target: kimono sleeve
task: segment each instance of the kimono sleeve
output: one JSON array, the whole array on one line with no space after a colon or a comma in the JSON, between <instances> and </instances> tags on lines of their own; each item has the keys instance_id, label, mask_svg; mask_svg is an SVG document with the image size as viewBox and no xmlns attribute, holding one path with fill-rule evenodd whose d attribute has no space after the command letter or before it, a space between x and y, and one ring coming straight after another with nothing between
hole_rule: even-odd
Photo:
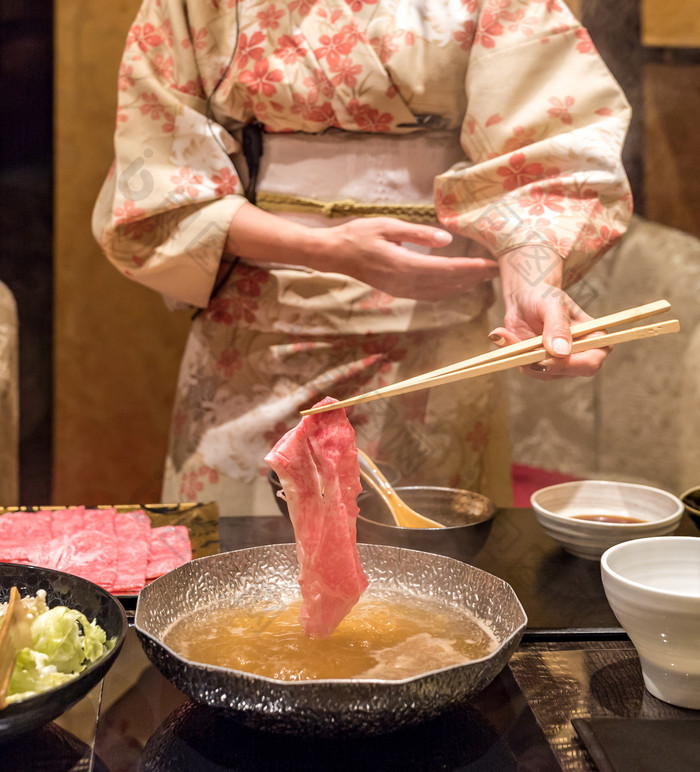
<instances>
[{"instance_id":1,"label":"kimono sleeve","mask_svg":"<svg viewBox=\"0 0 700 772\"><path fill-rule=\"evenodd\" d=\"M230 134L207 116L205 90L196 59L197 48L207 46L206 29L193 38L183 0L146 0L129 32L120 67L117 120L114 138L115 160L94 206L92 222L93 233L110 261L125 275L177 301L201 307L207 306L221 260L230 221L246 199L229 156L239 148Z\"/></svg>"},{"instance_id":2,"label":"kimono sleeve","mask_svg":"<svg viewBox=\"0 0 700 772\"><path fill-rule=\"evenodd\" d=\"M486 0L476 21L468 22L465 31L471 42L466 80L467 109L459 137L470 163L458 164L436 178L436 206L440 222L486 246L495 256L528 244L549 246L565 258L564 285L577 281L626 230L632 209L631 193L621 160L621 152L631 113L627 100L593 46L588 34L560 0L513 2L509 0Z\"/></svg>"}]
</instances>

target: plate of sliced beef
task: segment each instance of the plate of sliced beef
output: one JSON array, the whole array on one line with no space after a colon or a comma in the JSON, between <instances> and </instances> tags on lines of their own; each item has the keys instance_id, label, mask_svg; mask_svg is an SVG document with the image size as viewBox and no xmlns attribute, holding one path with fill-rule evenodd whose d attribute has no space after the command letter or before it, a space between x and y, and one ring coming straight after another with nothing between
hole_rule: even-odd
<instances>
[{"instance_id":1,"label":"plate of sliced beef","mask_svg":"<svg viewBox=\"0 0 700 772\"><path fill-rule=\"evenodd\" d=\"M193 540L187 517L182 517L183 505L174 505L170 518L159 508L121 505L96 507L76 506L71 507L21 508L0 511L0 562L38 566L62 571L92 581L116 596L127 598L135 597L147 583L193 558ZM195 511L199 505L190 505L190 512ZM196 556L215 551L210 549Z\"/></svg>"}]
</instances>

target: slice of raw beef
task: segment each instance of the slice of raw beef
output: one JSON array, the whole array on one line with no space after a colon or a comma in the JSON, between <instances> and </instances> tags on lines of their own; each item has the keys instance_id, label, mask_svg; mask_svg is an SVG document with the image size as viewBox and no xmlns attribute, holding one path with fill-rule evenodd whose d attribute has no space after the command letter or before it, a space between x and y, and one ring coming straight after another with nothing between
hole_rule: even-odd
<instances>
[{"instance_id":1,"label":"slice of raw beef","mask_svg":"<svg viewBox=\"0 0 700 772\"><path fill-rule=\"evenodd\" d=\"M151 528L150 555L146 571L146 578L151 579L166 573L192 559L192 549L188 529L180 524Z\"/></svg>"},{"instance_id":2,"label":"slice of raw beef","mask_svg":"<svg viewBox=\"0 0 700 772\"><path fill-rule=\"evenodd\" d=\"M84 514L85 508L81 506L51 511L52 521L51 529L54 537L68 536L84 530L85 525Z\"/></svg>"},{"instance_id":3,"label":"slice of raw beef","mask_svg":"<svg viewBox=\"0 0 700 772\"><path fill-rule=\"evenodd\" d=\"M112 591L117 571L117 542L115 537L102 531L92 530L81 530L74 534L55 537L45 551L39 564L82 577Z\"/></svg>"},{"instance_id":4,"label":"slice of raw beef","mask_svg":"<svg viewBox=\"0 0 700 772\"><path fill-rule=\"evenodd\" d=\"M51 511L42 510L37 512L27 512L23 511L7 513L0 518L0 541L4 543L23 544L34 544L38 542L50 540L53 536L52 525L53 515Z\"/></svg>"},{"instance_id":5,"label":"slice of raw beef","mask_svg":"<svg viewBox=\"0 0 700 772\"><path fill-rule=\"evenodd\" d=\"M120 594L136 593L145 585L146 577L146 570L149 560L151 545L151 520L143 510L137 510L127 513L114 513L113 518L113 527L118 545L116 562L117 572L114 582L113 592Z\"/></svg>"},{"instance_id":6,"label":"slice of raw beef","mask_svg":"<svg viewBox=\"0 0 700 772\"><path fill-rule=\"evenodd\" d=\"M298 578L302 595L300 621L308 636L320 638L328 637L357 602L368 584L359 559L356 542L357 496L361 490L355 435L343 408L304 417L297 426L282 437L265 458L268 463L279 476L294 529L300 571ZM337 401L328 397L319 404Z\"/></svg>"},{"instance_id":7,"label":"slice of raw beef","mask_svg":"<svg viewBox=\"0 0 700 772\"><path fill-rule=\"evenodd\" d=\"M102 530L114 536L114 521L116 514L116 508L112 507L107 507L96 509L84 509L84 528L92 530Z\"/></svg>"}]
</instances>

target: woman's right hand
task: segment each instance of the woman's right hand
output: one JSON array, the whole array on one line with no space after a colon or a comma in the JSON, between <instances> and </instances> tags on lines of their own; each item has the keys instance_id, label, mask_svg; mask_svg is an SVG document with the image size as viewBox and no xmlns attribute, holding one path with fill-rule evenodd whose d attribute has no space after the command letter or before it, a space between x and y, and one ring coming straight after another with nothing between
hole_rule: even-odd
<instances>
[{"instance_id":1,"label":"woman's right hand","mask_svg":"<svg viewBox=\"0 0 700 772\"><path fill-rule=\"evenodd\" d=\"M433 301L470 292L479 284L499 276L497 261L476 257L448 257L414 251L402 245L410 243L434 249L444 248L452 241L452 236L445 230L427 225L419 225L388 217L356 218L340 225L325 228L320 236L327 239L327 267L316 266L318 270L335 271L351 276L393 296Z\"/></svg>"},{"instance_id":2,"label":"woman's right hand","mask_svg":"<svg viewBox=\"0 0 700 772\"><path fill-rule=\"evenodd\" d=\"M470 292L479 284L498 276L498 266L495 260L481 258L457 257L426 254L408 249L402 243L411 243L434 249L445 248L453 239L446 230L428 225L419 225L388 217L357 218L335 226L312 228L272 214L245 203L231 220L225 252L256 261L301 266L319 271L345 274L393 296L434 302L441 299Z\"/></svg>"}]
</instances>

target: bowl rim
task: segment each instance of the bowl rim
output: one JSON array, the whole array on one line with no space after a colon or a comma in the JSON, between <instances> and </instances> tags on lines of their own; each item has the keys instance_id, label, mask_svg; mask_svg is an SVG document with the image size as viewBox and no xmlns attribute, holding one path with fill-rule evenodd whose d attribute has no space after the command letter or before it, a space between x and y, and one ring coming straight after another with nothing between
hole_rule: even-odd
<instances>
[{"instance_id":1,"label":"bowl rim","mask_svg":"<svg viewBox=\"0 0 700 772\"><path fill-rule=\"evenodd\" d=\"M601 557L601 573L604 579L607 576L630 589L641 590L652 595L661 598L676 599L680 598L700 601L700 593L689 593L678 591L665 590L627 578L619 573L610 566L610 559L616 551L630 549L640 549L640 542L643 549L643 543L663 541L667 544L681 542L685 543L696 542L700 551L700 538L693 536L656 536L622 542L608 548Z\"/></svg>"},{"instance_id":2,"label":"bowl rim","mask_svg":"<svg viewBox=\"0 0 700 772\"><path fill-rule=\"evenodd\" d=\"M549 517L556 521L565 522L601 530L620 529L651 530L665 524L669 524L681 518L685 509L685 505L678 496L661 488L649 485L608 480L578 480L559 483L541 488L533 492L530 497L531 506L537 516ZM577 520L571 515L554 512L536 501L537 494L561 488L568 488L582 484L600 486L622 486L627 489L631 488L652 491L673 502L676 506L675 511L665 517L654 520L637 523L611 523Z\"/></svg>"},{"instance_id":3,"label":"bowl rim","mask_svg":"<svg viewBox=\"0 0 700 772\"><path fill-rule=\"evenodd\" d=\"M403 679L361 678L336 678L297 680L288 680L271 677L227 667L199 662L188 658L176 652L160 638L145 630L139 623L138 614L141 594L167 576L158 577L140 591L132 624L138 635L142 635L165 650L168 654L194 668L233 674L237 677L259 680L277 686L292 686L296 689L321 685L336 685L373 684L381 687L392 686L402 686L428 677L455 669L469 667L488 661L512 644L513 640L522 637L528 623L527 613L512 585L494 574L468 564L469 568L491 576L509 588L522 617L521 623L488 654L480 658L423 672ZM232 550L213 556L203 556L188 562L192 564L216 557L272 547L296 547L295 541L284 544L260 545ZM360 545L364 547L379 547L431 555L448 561L463 562L451 557L403 547L397 547L393 545Z\"/></svg>"},{"instance_id":4,"label":"bowl rim","mask_svg":"<svg viewBox=\"0 0 700 772\"><path fill-rule=\"evenodd\" d=\"M394 530L398 533L415 533L419 534L447 532L480 525L493 519L498 509L491 499L483 494L465 489L442 486L416 485L414 486L393 486L396 492L418 490L448 491L462 493L480 497L488 505L484 514L472 522L456 525L445 525L441 527L409 528L391 523L382 523L362 515L361 508L356 518L372 526ZM362 497L378 496L373 490L367 490L360 493L357 498L359 507L359 502Z\"/></svg>"}]
</instances>

